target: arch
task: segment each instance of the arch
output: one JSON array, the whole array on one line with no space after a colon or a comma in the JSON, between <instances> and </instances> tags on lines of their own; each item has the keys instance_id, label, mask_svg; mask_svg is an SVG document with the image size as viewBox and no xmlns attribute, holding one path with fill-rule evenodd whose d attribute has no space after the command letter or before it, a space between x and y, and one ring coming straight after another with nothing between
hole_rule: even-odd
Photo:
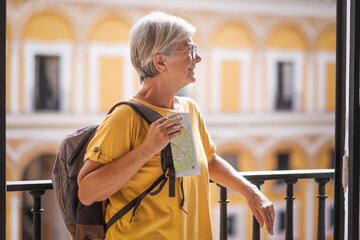
<instances>
[{"instance_id":1,"label":"arch","mask_svg":"<svg viewBox=\"0 0 360 240\"><path fill-rule=\"evenodd\" d=\"M233 48L254 48L254 40L252 32L245 25L241 23L233 22L227 21L229 22L224 23L217 28L212 35L210 43L211 46L217 46Z\"/></svg>"},{"instance_id":2,"label":"arch","mask_svg":"<svg viewBox=\"0 0 360 240\"><path fill-rule=\"evenodd\" d=\"M125 20L115 16L108 16L98 21L93 27L88 36L88 41L93 42L102 42L119 43L119 42L123 43L127 43L131 25L126 21Z\"/></svg>"},{"instance_id":3,"label":"arch","mask_svg":"<svg viewBox=\"0 0 360 240\"><path fill-rule=\"evenodd\" d=\"M321 169L325 169L333 167L335 166L331 164L335 164L330 162L333 160L332 158L334 153L335 140L333 139L323 144L316 154L315 153L316 159L315 157L316 162L315 167Z\"/></svg>"},{"instance_id":4,"label":"arch","mask_svg":"<svg viewBox=\"0 0 360 240\"><path fill-rule=\"evenodd\" d=\"M254 155L249 148L242 144L233 142L228 142L216 147L217 148L217 154L222 157L223 156L228 154L237 156L237 162L238 170L241 171L255 171L256 169L256 160Z\"/></svg>"},{"instance_id":5,"label":"arch","mask_svg":"<svg viewBox=\"0 0 360 240\"><path fill-rule=\"evenodd\" d=\"M276 154L281 153L290 153L290 157L289 168L292 169L307 169L309 165L308 162L309 157L306 151L302 146L295 142L291 140L283 139L277 143L272 146L265 155L265 161L264 170L277 170L277 158Z\"/></svg>"},{"instance_id":6,"label":"arch","mask_svg":"<svg viewBox=\"0 0 360 240\"><path fill-rule=\"evenodd\" d=\"M315 45L317 50L326 51L335 52L336 48L336 26L335 24L332 24L328 25L320 32L316 41L316 45Z\"/></svg>"},{"instance_id":7,"label":"arch","mask_svg":"<svg viewBox=\"0 0 360 240\"><path fill-rule=\"evenodd\" d=\"M71 40L75 38L72 31L71 26L67 20L59 14L51 12L42 12L44 13L39 13L30 18L23 30L22 35L23 39L33 39L53 41L54 40ZM46 31L43 30L46 29Z\"/></svg>"},{"instance_id":8,"label":"arch","mask_svg":"<svg viewBox=\"0 0 360 240\"><path fill-rule=\"evenodd\" d=\"M303 29L299 24L291 22L282 22L277 24L270 30L268 35L265 41L265 47L269 48L273 48L287 50L301 49L304 50L308 48L307 39L305 33Z\"/></svg>"},{"instance_id":9,"label":"arch","mask_svg":"<svg viewBox=\"0 0 360 240\"><path fill-rule=\"evenodd\" d=\"M61 221L61 214L58 207L56 205L55 195L54 195L53 191L48 191L42 198L42 205L45 210L46 208L46 213L43 217L43 221L45 226L43 233L44 239L65 239L69 236L66 230L64 224L58 224L63 221ZM33 158L25 167L22 175L22 179L25 180L50 179L56 155L50 151L43 151ZM28 193L24 192L22 194L23 205L22 226L23 239L31 238L32 232L32 224L33 218L30 210L33 206L33 199Z\"/></svg>"},{"instance_id":10,"label":"arch","mask_svg":"<svg viewBox=\"0 0 360 240\"><path fill-rule=\"evenodd\" d=\"M27 166L35 159L39 156L48 154L55 155L57 154L59 146L58 144L52 143L46 144L42 143L38 145L31 148L25 152L23 154L18 163L19 169L18 168L19 175L20 173L19 178L20 178L24 177L22 176Z\"/></svg>"}]
</instances>

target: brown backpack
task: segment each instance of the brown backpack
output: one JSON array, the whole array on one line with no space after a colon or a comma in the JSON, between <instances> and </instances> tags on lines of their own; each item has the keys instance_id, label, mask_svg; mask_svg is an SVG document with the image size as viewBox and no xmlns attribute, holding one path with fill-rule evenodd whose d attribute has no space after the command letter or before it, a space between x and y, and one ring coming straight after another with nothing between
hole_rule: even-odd
<instances>
[{"instance_id":1,"label":"brown backpack","mask_svg":"<svg viewBox=\"0 0 360 240\"><path fill-rule=\"evenodd\" d=\"M163 172L149 188L130 202L110 219L106 224L104 218L104 214L107 201L101 202L96 202L90 206L86 206L81 203L78 198L78 191L77 178L80 170L84 163L84 157L88 143L94 136L98 128L99 124L93 124L80 129L69 135L64 139L59 149L52 174L52 182L57 201L63 216L65 224L72 236L76 240L83 240L104 239L106 231L118 220L124 215L132 209L134 215L143 198L149 194L154 195L161 191L169 178L169 193L169 197L175 197L175 173L173 165L170 143L161 151L161 164ZM125 101L117 104L112 107L108 114L109 114L118 106L122 104L126 104L130 106L144 119L150 124L163 116L139 103L131 101ZM168 178L164 175L168 168L169 176ZM152 190L159 185L159 188L155 191Z\"/></svg>"}]
</instances>

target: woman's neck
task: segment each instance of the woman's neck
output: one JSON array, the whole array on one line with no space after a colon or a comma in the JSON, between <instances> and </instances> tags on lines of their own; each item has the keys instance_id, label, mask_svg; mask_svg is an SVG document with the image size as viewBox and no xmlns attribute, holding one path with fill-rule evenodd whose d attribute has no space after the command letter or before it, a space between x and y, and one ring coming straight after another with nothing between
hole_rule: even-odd
<instances>
[{"instance_id":1,"label":"woman's neck","mask_svg":"<svg viewBox=\"0 0 360 240\"><path fill-rule=\"evenodd\" d=\"M177 91L173 90L168 87L162 87L162 88L159 86L167 86L163 84L151 84L155 82L154 81L147 79L144 83L140 89L134 96L135 97L145 101L155 106L165 108L172 109L174 110L179 108L180 104L175 97L175 95Z\"/></svg>"}]
</instances>

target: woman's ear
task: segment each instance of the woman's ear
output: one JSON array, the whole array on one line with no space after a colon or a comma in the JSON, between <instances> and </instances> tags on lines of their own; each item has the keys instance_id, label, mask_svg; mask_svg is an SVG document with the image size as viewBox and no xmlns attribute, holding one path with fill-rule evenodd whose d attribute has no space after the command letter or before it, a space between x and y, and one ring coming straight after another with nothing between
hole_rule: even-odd
<instances>
[{"instance_id":1,"label":"woman's ear","mask_svg":"<svg viewBox=\"0 0 360 240\"><path fill-rule=\"evenodd\" d=\"M165 60L163 56L163 55L158 53L153 56L153 61L154 65L158 72L160 72L160 73L165 71L166 70L166 66L164 60Z\"/></svg>"}]
</instances>

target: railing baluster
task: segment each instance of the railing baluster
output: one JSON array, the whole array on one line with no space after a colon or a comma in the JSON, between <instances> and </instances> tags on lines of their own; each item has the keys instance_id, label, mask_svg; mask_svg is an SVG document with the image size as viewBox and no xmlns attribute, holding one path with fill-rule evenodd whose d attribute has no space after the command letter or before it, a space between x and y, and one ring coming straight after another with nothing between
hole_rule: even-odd
<instances>
[{"instance_id":1,"label":"railing baluster","mask_svg":"<svg viewBox=\"0 0 360 240\"><path fill-rule=\"evenodd\" d=\"M325 200L327 197L327 195L325 193L325 186L327 182L331 179L327 178L315 178L315 180L318 184L319 186L317 198L319 199L318 202L318 216L317 235L317 240L325 240Z\"/></svg>"},{"instance_id":2,"label":"railing baluster","mask_svg":"<svg viewBox=\"0 0 360 240\"><path fill-rule=\"evenodd\" d=\"M293 186L297 181L297 179L291 179L289 180L284 180L284 181L287 185L287 189L285 198L286 200L286 232L285 239L288 240L293 240L293 202L295 198L293 194Z\"/></svg>"},{"instance_id":3,"label":"railing baluster","mask_svg":"<svg viewBox=\"0 0 360 240\"><path fill-rule=\"evenodd\" d=\"M220 204L220 240L227 240L227 205L229 202L229 200L227 198L227 188L224 187L220 185L218 185L220 188L220 200L218 201Z\"/></svg>"},{"instance_id":4,"label":"railing baluster","mask_svg":"<svg viewBox=\"0 0 360 240\"><path fill-rule=\"evenodd\" d=\"M33 196L34 202L34 208L31 210L33 214L33 239L36 240L41 240L41 215L44 211L44 210L41 206L41 196L45 194L45 190L37 190L33 191L29 191L32 196Z\"/></svg>"},{"instance_id":5,"label":"railing baluster","mask_svg":"<svg viewBox=\"0 0 360 240\"><path fill-rule=\"evenodd\" d=\"M260 225L256 219L254 215L253 217L253 221L252 234L252 239L255 240L260 240ZM255 185L256 185L259 190L261 186L263 183L264 185L264 181L250 181Z\"/></svg>"},{"instance_id":6,"label":"railing baluster","mask_svg":"<svg viewBox=\"0 0 360 240\"><path fill-rule=\"evenodd\" d=\"M278 180L283 179L287 185L287 194L285 199L287 199L286 218L287 222L286 227L286 239L293 239L293 200L295 199L293 195L293 185L298 181L292 179L310 179L308 178L317 179L328 179L334 177L334 169L323 169L321 170L317 169L315 170L277 171L255 172L242 172L241 174L259 188L266 180ZM50 180L34 180L32 181L11 181L6 183L8 192L25 191L29 191L34 198L34 208L32 209L34 222L34 240L41 240L41 213L44 211L41 207L41 197L46 193L44 191L54 189ZM227 189L219 185L221 190L219 204L220 202L220 227L221 231L220 240L227 240L227 205L229 201L227 198ZM319 211L325 207L325 200L326 196L324 187L319 185L319 207ZM260 227L255 218L253 218L253 239L260 239ZM319 222L324 222L324 220L319 220ZM323 214L319 214L319 216L323 216Z\"/></svg>"}]
</instances>

